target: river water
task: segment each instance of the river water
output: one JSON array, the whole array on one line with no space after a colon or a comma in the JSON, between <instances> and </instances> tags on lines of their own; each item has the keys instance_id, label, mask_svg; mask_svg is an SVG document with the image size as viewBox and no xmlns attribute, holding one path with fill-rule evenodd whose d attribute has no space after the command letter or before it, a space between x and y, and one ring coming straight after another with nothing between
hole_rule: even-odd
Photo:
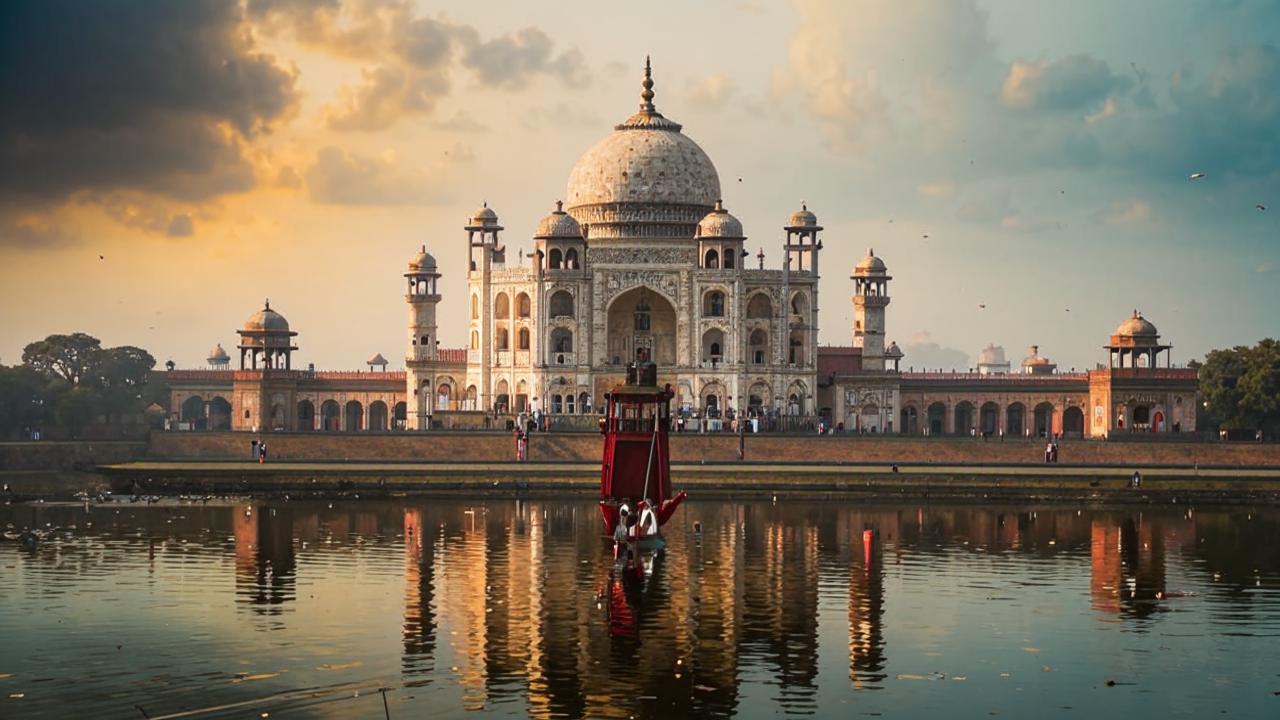
<instances>
[{"instance_id":1,"label":"river water","mask_svg":"<svg viewBox=\"0 0 1280 720\"><path fill-rule=\"evenodd\" d=\"M668 551L633 582L616 573L592 502L414 501L180 503L77 505L31 504L0 507L0 525L64 527L32 549L0 542L0 718L251 717L255 718L568 717L1036 717L1280 717L1280 510L1243 508L1088 509L822 503L686 503L667 527Z\"/></svg>"}]
</instances>

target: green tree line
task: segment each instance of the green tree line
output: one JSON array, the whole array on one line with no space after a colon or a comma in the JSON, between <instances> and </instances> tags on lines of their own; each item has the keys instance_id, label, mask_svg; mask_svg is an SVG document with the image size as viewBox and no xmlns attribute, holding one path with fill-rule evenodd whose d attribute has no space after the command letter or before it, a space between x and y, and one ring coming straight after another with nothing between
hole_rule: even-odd
<instances>
[{"instance_id":1,"label":"green tree line","mask_svg":"<svg viewBox=\"0 0 1280 720\"><path fill-rule=\"evenodd\" d=\"M0 366L0 439L24 439L39 431L44 436L80 437L92 424L113 425L138 416L152 401L166 406L168 390L161 374L152 374L156 361L148 351L134 346L102 347L100 340L85 333L53 335L27 345L23 351L22 364L10 367Z\"/></svg>"},{"instance_id":2,"label":"green tree line","mask_svg":"<svg viewBox=\"0 0 1280 720\"><path fill-rule=\"evenodd\" d=\"M1210 351L1199 368L1199 385L1205 413L1198 425L1208 429L1234 431L1261 431L1267 439L1280 437L1280 341L1268 338L1260 341L1254 347L1238 346L1233 348Z\"/></svg>"}]
</instances>

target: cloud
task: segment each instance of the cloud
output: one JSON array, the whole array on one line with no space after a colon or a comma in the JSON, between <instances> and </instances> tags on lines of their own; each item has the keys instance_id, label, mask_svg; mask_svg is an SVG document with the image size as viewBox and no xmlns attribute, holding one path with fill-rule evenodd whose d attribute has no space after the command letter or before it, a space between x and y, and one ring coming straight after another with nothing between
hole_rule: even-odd
<instances>
[{"instance_id":1,"label":"cloud","mask_svg":"<svg viewBox=\"0 0 1280 720\"><path fill-rule=\"evenodd\" d=\"M723 110L737 91L737 87L727 75L721 73L711 75L700 80L690 80L686 93L688 101L693 106L709 110Z\"/></svg>"},{"instance_id":2,"label":"cloud","mask_svg":"<svg viewBox=\"0 0 1280 720\"><path fill-rule=\"evenodd\" d=\"M295 73L255 47L238 4L209 0L162 4L141 0L86 4L53 0L45 3L0 3L0 25L8 30L0 47L0 66L7 68L0 93L0 194L14 201L57 203L80 191L136 190L195 201L253 187L253 169L245 157L246 143L288 117L296 101Z\"/></svg>"},{"instance_id":3,"label":"cloud","mask_svg":"<svg viewBox=\"0 0 1280 720\"><path fill-rule=\"evenodd\" d=\"M553 76L572 87L583 87L590 81L582 54L574 48L555 55L554 43L546 33L537 28L529 27L512 34L485 41L479 40L477 32L473 28L465 27L458 30L464 49L462 60L463 65L474 71L483 84L510 89L524 87L532 76L542 74Z\"/></svg>"},{"instance_id":4,"label":"cloud","mask_svg":"<svg viewBox=\"0 0 1280 720\"><path fill-rule=\"evenodd\" d=\"M270 33L290 33L303 43L345 59L366 60L360 83L340 88L337 100L323 110L326 125L333 130L371 132L386 129L405 116L432 113L440 100L450 94L455 70L469 71L481 86L519 90L541 75L556 78L571 87L583 87L591 81L584 58L576 48L558 51L552 37L537 27L527 27L507 35L484 39L477 28L443 19L416 16L414 8L405 2L380 3L332 0L315 8L299 0L251 0L249 13Z\"/></svg>"},{"instance_id":5,"label":"cloud","mask_svg":"<svg viewBox=\"0 0 1280 720\"><path fill-rule=\"evenodd\" d=\"M194 234L194 229L191 215L183 213L172 216L167 227L166 234L170 237L187 237Z\"/></svg>"},{"instance_id":6,"label":"cloud","mask_svg":"<svg viewBox=\"0 0 1280 720\"><path fill-rule=\"evenodd\" d=\"M364 82L358 86L341 88L339 101L325 109L325 122L329 128L337 130L378 131L391 126L405 113L428 112L434 108L436 98L448 92L448 78L436 73L411 73L395 66L383 66L363 71Z\"/></svg>"},{"instance_id":7,"label":"cloud","mask_svg":"<svg viewBox=\"0 0 1280 720\"><path fill-rule=\"evenodd\" d=\"M940 369L947 371L956 370L963 371L969 368L969 355L963 351L954 348L944 347L932 340L930 333L921 331L914 334L909 341L902 346L904 353L903 363L910 367L935 370Z\"/></svg>"},{"instance_id":8,"label":"cloud","mask_svg":"<svg viewBox=\"0 0 1280 720\"><path fill-rule=\"evenodd\" d=\"M489 132L491 128L464 110L460 110L448 119L431 122L431 128L448 132L465 133L480 133Z\"/></svg>"},{"instance_id":9,"label":"cloud","mask_svg":"<svg viewBox=\"0 0 1280 720\"><path fill-rule=\"evenodd\" d=\"M338 205L387 205L438 202L444 198L447 188L439 179L444 175L442 163L433 175L428 170L403 167L392 153L377 157L358 155L330 145L318 151L315 161L304 175L312 200L320 203Z\"/></svg>"},{"instance_id":10,"label":"cloud","mask_svg":"<svg viewBox=\"0 0 1280 720\"><path fill-rule=\"evenodd\" d=\"M1255 272L1261 274L1265 274L1273 272L1275 268L1275 264L1270 261L1265 261L1255 266Z\"/></svg>"},{"instance_id":11,"label":"cloud","mask_svg":"<svg viewBox=\"0 0 1280 720\"><path fill-rule=\"evenodd\" d=\"M1104 222L1114 225L1128 225L1143 224L1151 222L1153 218L1153 210L1150 202L1134 199L1116 201L1101 214Z\"/></svg>"},{"instance_id":12,"label":"cloud","mask_svg":"<svg viewBox=\"0 0 1280 720\"><path fill-rule=\"evenodd\" d=\"M945 197L951 195L955 189L955 183L949 180L941 180L936 182L920 184L916 187L919 194L931 197Z\"/></svg>"},{"instance_id":13,"label":"cloud","mask_svg":"<svg viewBox=\"0 0 1280 720\"><path fill-rule=\"evenodd\" d=\"M1025 110L1039 110L1053 112L1083 111L1101 107L1112 95L1124 93L1134 85L1129 77L1113 73L1106 62L1087 55L1072 55L1050 63L1018 61L1012 64L1001 88L1001 99L1009 106Z\"/></svg>"}]
</instances>

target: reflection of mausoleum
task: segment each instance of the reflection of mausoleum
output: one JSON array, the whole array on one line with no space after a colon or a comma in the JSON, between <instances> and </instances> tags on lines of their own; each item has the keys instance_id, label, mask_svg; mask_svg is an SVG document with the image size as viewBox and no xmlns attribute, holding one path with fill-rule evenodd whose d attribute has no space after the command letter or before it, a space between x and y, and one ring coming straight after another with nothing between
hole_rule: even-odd
<instances>
[{"instance_id":1,"label":"reflection of mausoleum","mask_svg":"<svg viewBox=\"0 0 1280 720\"><path fill-rule=\"evenodd\" d=\"M221 345L208 358L212 369L170 371L171 407L177 420L199 429L376 430L484 426L483 418L538 411L555 416L560 427L590 426L604 394L634 360L654 360L686 413L714 420L734 412L765 416L762 428L840 426L847 431L885 433L1099 436L1122 430L1165 431L1195 429L1195 371L1169 367L1169 345L1161 345L1154 326L1136 313L1112 335L1110 368L1064 374L1034 346L1016 373L999 347L984 348L976 372L903 372L904 353L886 338L890 277L885 260L871 251L851 271L854 324L849 347L818 347L818 284L822 226L804 205L785 222L780 268L766 268L764 251L749 255L743 224L726 210L718 173L708 154L654 106L653 78L646 63L639 109L580 157L570 174L564 201L537 224L530 252L508 250L497 212L485 203L466 222L467 297L450 300L467 318L465 348L441 349L437 325L441 269L425 246L411 258L404 274L408 315L405 372L317 372L294 367L295 334L281 315L265 306L240 329L240 368L232 371Z\"/></svg>"}]
</instances>

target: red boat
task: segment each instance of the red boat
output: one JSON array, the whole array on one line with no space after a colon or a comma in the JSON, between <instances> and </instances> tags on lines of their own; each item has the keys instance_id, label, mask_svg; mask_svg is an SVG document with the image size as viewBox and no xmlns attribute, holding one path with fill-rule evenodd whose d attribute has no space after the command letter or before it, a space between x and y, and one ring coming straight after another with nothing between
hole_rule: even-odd
<instances>
[{"instance_id":1,"label":"red boat","mask_svg":"<svg viewBox=\"0 0 1280 720\"><path fill-rule=\"evenodd\" d=\"M657 367L649 361L628 366L626 382L605 395L605 414L601 421L601 431L604 436L600 504L607 536L613 537L625 510L630 521L624 521L628 539L647 546L661 545L660 530L687 496L685 492L672 493L668 436L671 424L670 402L674 395L669 385L657 387Z\"/></svg>"}]
</instances>

